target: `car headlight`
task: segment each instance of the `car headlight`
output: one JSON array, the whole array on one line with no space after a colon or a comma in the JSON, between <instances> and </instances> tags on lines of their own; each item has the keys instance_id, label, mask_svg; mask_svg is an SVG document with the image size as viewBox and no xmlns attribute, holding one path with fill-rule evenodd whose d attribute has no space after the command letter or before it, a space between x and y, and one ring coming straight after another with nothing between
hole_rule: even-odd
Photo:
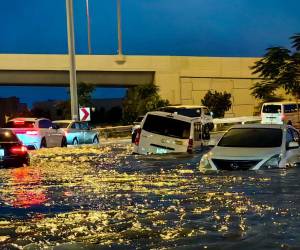
<instances>
[{"instance_id":1,"label":"car headlight","mask_svg":"<svg viewBox=\"0 0 300 250\"><path fill-rule=\"evenodd\" d=\"M278 154L277 154L273 156L262 165L259 169L266 169L279 168L279 164L281 160L281 156Z\"/></svg>"},{"instance_id":2,"label":"car headlight","mask_svg":"<svg viewBox=\"0 0 300 250\"><path fill-rule=\"evenodd\" d=\"M200 172L203 172L214 171L215 169L214 170L210 163L208 158L208 154L204 154L201 159L200 161L199 168Z\"/></svg>"}]
</instances>

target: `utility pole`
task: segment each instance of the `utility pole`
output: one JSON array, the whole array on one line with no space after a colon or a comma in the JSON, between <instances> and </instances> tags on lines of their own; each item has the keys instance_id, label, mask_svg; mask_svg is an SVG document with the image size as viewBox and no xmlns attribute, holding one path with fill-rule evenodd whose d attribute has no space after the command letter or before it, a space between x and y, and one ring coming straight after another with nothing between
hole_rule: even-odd
<instances>
[{"instance_id":1,"label":"utility pole","mask_svg":"<svg viewBox=\"0 0 300 250\"><path fill-rule=\"evenodd\" d=\"M73 0L66 0L67 23L68 37L68 48L70 67L69 66L70 83L70 87L71 109L71 115L73 120L78 120L79 116L78 115L79 112L78 107L78 95L77 91L76 70L76 64L75 51L74 30L74 21L73 4Z\"/></svg>"},{"instance_id":2,"label":"utility pole","mask_svg":"<svg viewBox=\"0 0 300 250\"><path fill-rule=\"evenodd\" d=\"M123 55L122 48L122 37L121 20L121 4L120 0L117 0L117 13L118 29L118 55L121 56Z\"/></svg>"},{"instance_id":3,"label":"utility pole","mask_svg":"<svg viewBox=\"0 0 300 250\"><path fill-rule=\"evenodd\" d=\"M88 42L88 52L91 56L92 53L91 40L91 24L90 20L89 5L89 0L86 0L86 12L87 22L87 26Z\"/></svg>"}]
</instances>

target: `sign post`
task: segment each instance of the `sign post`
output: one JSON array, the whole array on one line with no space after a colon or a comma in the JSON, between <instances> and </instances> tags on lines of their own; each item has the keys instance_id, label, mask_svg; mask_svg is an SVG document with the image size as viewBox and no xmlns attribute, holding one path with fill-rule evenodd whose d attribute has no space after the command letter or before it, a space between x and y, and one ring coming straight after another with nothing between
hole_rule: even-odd
<instances>
[{"instance_id":1,"label":"sign post","mask_svg":"<svg viewBox=\"0 0 300 250\"><path fill-rule=\"evenodd\" d=\"M74 120L78 120L78 97L77 90L76 69L75 52L74 31L74 27L73 6L73 0L66 0L67 19L68 35L68 44L69 58L70 64L69 68L70 80L70 89L71 107L71 111L72 119Z\"/></svg>"}]
</instances>

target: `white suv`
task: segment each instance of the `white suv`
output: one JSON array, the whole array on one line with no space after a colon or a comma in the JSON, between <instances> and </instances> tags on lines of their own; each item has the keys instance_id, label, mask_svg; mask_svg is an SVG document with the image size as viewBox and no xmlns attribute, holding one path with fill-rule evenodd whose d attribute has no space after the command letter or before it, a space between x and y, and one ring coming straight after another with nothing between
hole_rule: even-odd
<instances>
[{"instance_id":1,"label":"white suv","mask_svg":"<svg viewBox=\"0 0 300 250\"><path fill-rule=\"evenodd\" d=\"M13 130L16 135L23 144L29 149L38 149L44 147L58 147L56 146L62 147L67 146L67 141L63 130L58 127L57 125L53 124L51 120L44 118L36 119L38 118L14 118L7 122L5 127Z\"/></svg>"}]
</instances>

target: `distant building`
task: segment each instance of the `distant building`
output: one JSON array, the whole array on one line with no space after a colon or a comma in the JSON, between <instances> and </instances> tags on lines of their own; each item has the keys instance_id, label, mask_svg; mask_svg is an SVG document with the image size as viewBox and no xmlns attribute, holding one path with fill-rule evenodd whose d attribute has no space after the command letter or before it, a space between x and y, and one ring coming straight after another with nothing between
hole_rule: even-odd
<instances>
[{"instance_id":1,"label":"distant building","mask_svg":"<svg viewBox=\"0 0 300 250\"><path fill-rule=\"evenodd\" d=\"M18 116L26 116L30 114L30 112L27 106L28 105L24 103L20 103L20 101L18 97L12 96L13 97L4 98L0 98L0 126L2 126L5 124L6 120L7 119Z\"/></svg>"}]
</instances>

